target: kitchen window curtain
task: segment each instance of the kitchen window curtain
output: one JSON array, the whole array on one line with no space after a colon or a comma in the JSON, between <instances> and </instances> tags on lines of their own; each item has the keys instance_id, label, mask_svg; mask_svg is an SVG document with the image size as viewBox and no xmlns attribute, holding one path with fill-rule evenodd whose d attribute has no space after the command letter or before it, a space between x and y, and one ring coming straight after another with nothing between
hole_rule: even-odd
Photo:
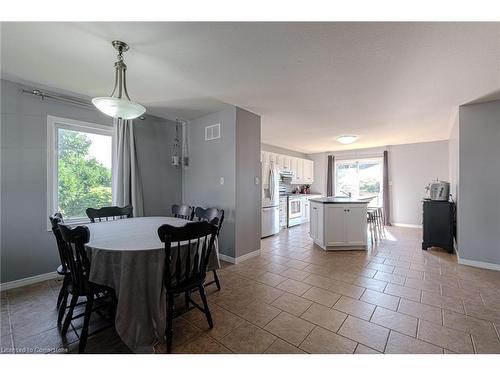
<instances>
[{"instance_id":1,"label":"kitchen window curtain","mask_svg":"<svg viewBox=\"0 0 500 375\"><path fill-rule=\"evenodd\" d=\"M137 158L134 139L133 124L131 120L115 119L113 121L115 140L115 151L114 159L115 163L113 183L113 204L119 206L125 206L131 204L133 207L133 213L135 217L144 216L144 208L142 188L137 162Z\"/></svg>"},{"instance_id":2,"label":"kitchen window curtain","mask_svg":"<svg viewBox=\"0 0 500 375\"><path fill-rule=\"evenodd\" d=\"M333 196L334 194L334 177L335 169L334 171L335 166L334 161L334 156L332 155L328 155L327 164L327 196Z\"/></svg>"},{"instance_id":3,"label":"kitchen window curtain","mask_svg":"<svg viewBox=\"0 0 500 375\"><path fill-rule=\"evenodd\" d=\"M388 151L386 150L383 154L383 219L384 225L389 226L391 225L390 220L390 205L389 192L388 159Z\"/></svg>"}]
</instances>

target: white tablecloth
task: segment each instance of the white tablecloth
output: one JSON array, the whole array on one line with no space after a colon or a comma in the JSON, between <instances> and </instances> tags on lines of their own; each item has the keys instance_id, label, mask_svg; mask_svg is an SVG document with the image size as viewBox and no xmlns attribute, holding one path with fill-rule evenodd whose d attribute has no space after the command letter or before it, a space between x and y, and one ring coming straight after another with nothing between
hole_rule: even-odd
<instances>
[{"instance_id":1,"label":"white tablecloth","mask_svg":"<svg viewBox=\"0 0 500 375\"><path fill-rule=\"evenodd\" d=\"M164 245L159 239L157 229L164 224L175 226L182 226L186 224L187 220L169 217L142 217L87 224L90 231L90 241L87 245L87 251L91 264L89 280L98 284L105 285L114 289L118 299L118 304L115 322L116 331L127 346L133 351L139 353L153 352L154 345L163 340L165 327L166 311L165 291L163 285L163 277L165 256ZM209 261L209 269L219 268L218 246L215 246Z\"/></svg>"}]
</instances>

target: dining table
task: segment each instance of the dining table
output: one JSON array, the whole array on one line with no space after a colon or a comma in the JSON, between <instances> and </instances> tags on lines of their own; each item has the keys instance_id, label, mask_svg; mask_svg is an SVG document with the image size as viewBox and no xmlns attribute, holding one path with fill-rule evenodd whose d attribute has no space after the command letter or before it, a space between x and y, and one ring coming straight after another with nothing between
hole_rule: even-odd
<instances>
[{"instance_id":1,"label":"dining table","mask_svg":"<svg viewBox=\"0 0 500 375\"><path fill-rule=\"evenodd\" d=\"M90 231L90 240L86 246L87 255L90 263L89 281L114 289L117 299L117 304L115 318L115 329L123 342L135 353L153 353L156 345L164 340L166 321L166 292L163 281L165 262L165 244L160 241L157 231L161 225L166 224L177 227L184 226L189 220L172 217L137 217L86 224ZM208 270L216 269L220 267L217 241L208 261Z\"/></svg>"}]
</instances>

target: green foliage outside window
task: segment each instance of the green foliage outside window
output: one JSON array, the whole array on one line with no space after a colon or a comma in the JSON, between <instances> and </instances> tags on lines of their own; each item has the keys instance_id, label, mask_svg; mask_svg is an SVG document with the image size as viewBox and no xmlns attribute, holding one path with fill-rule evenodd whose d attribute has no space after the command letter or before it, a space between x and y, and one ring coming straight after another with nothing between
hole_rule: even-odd
<instances>
[{"instance_id":1,"label":"green foliage outside window","mask_svg":"<svg viewBox=\"0 0 500 375\"><path fill-rule=\"evenodd\" d=\"M89 207L95 207L110 206L112 201L111 177L111 169L105 166L89 154L89 150L92 142L84 133L61 129L59 130L58 179L58 193L59 209L64 217L86 217L85 210Z\"/></svg>"}]
</instances>

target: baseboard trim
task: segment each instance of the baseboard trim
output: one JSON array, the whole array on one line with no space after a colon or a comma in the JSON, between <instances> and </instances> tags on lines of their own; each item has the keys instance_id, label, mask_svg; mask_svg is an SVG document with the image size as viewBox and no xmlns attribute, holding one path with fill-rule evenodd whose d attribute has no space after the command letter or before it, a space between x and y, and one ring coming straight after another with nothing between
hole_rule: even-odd
<instances>
[{"instance_id":1,"label":"baseboard trim","mask_svg":"<svg viewBox=\"0 0 500 375\"><path fill-rule=\"evenodd\" d=\"M391 223L392 226L403 227L412 228L416 228L420 229L424 227L421 225L410 224L400 223Z\"/></svg>"},{"instance_id":2,"label":"baseboard trim","mask_svg":"<svg viewBox=\"0 0 500 375\"><path fill-rule=\"evenodd\" d=\"M500 264L498 264L486 262L477 261L468 259L460 258L460 257L457 252L458 263L464 265L471 266L479 268L487 269L491 270L500 271Z\"/></svg>"},{"instance_id":3,"label":"baseboard trim","mask_svg":"<svg viewBox=\"0 0 500 375\"><path fill-rule=\"evenodd\" d=\"M12 281L0 284L0 291L4 291L28 285L57 278L59 275L56 271L48 273L34 276L17 280Z\"/></svg>"},{"instance_id":4,"label":"baseboard trim","mask_svg":"<svg viewBox=\"0 0 500 375\"><path fill-rule=\"evenodd\" d=\"M236 264L240 263L246 260L259 255L261 254L261 249L259 249L244 255L236 258L228 256L223 254L219 254L219 259L223 261L231 263Z\"/></svg>"}]
</instances>

